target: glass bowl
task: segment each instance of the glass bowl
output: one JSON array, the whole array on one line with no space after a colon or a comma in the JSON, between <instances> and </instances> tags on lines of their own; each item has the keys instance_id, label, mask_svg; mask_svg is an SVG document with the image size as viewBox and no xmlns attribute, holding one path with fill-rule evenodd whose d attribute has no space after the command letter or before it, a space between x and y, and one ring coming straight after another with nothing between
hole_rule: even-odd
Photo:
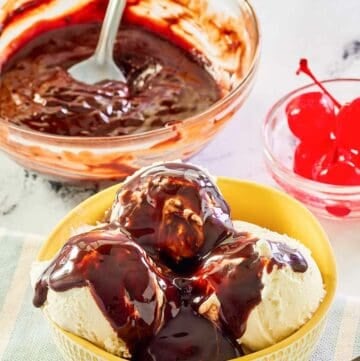
<instances>
[{"instance_id":1,"label":"glass bowl","mask_svg":"<svg viewBox=\"0 0 360 361\"><path fill-rule=\"evenodd\" d=\"M111 137L68 137L51 135L20 128L0 119L0 148L18 163L25 167L58 180L74 182L88 180L110 180L124 178L140 167L159 161L189 158L205 146L223 127L233 116L245 101L252 87L259 60L259 35L258 22L254 11L246 0L204 0L192 2L171 0L128 0L124 21L141 25L161 34L171 40L180 39L198 53L205 58L206 68L216 80L223 95L221 99L202 113L164 128L139 134ZM32 37L56 27L64 27L71 18L72 24L102 20L93 16L92 7L97 6L97 10L106 8L107 0L81 0L75 4L66 0L35 1L23 0L9 3L5 2L0 9L0 25L3 24L0 36L0 69L7 59ZM87 17L79 16L79 11L87 8ZM23 9L31 9L24 15L19 17ZM174 17L182 20L174 22Z\"/></svg>"},{"instance_id":2,"label":"glass bowl","mask_svg":"<svg viewBox=\"0 0 360 361\"><path fill-rule=\"evenodd\" d=\"M267 115L263 130L264 142L264 150L266 166L276 182L289 193L304 203L317 214L326 218L356 219L360 218L360 186L341 186L322 183L308 179L294 173L293 168L294 155L295 149L299 141L291 132L288 126L285 110L287 103L296 97L303 93L320 90L316 85L312 84L298 89L286 95L277 102L271 109ZM360 92L360 79L333 79L322 82L334 97L341 103L349 102L359 96Z\"/></svg>"}]
</instances>

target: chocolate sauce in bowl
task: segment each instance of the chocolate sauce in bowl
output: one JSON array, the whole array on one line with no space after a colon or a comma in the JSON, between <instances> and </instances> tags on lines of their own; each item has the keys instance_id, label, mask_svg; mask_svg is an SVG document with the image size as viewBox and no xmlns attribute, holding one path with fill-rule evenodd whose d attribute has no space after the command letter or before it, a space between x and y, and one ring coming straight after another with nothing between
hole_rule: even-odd
<instances>
[{"instance_id":1,"label":"chocolate sauce in bowl","mask_svg":"<svg viewBox=\"0 0 360 361\"><path fill-rule=\"evenodd\" d=\"M95 49L100 29L100 24L83 24L50 31L43 34L30 41L5 67L0 84L0 118L23 128L51 134L69 136L115 136L146 132L164 127L186 119L207 109L220 98L220 91L215 81L197 60L184 50L155 34L134 26L123 27L119 30L117 44L114 51L114 60L126 75L127 83L107 81L94 85L88 85L76 81L67 73L68 68L92 55Z\"/></svg>"}]
</instances>

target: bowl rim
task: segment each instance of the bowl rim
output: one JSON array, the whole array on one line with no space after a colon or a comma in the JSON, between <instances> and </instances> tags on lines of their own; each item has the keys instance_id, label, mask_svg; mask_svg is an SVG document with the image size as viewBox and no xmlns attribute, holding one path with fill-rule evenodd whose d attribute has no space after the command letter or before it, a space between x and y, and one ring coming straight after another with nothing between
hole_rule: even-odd
<instances>
[{"instance_id":1,"label":"bowl rim","mask_svg":"<svg viewBox=\"0 0 360 361\"><path fill-rule=\"evenodd\" d=\"M263 143L264 148L263 152L266 160L271 168L271 172L273 172L287 183L288 183L300 189L316 193L324 193L347 196L351 196L354 194L360 194L360 185L336 185L318 182L304 177L297 174L287 167L282 164L274 154L271 149L270 143L271 139L271 134L270 129L276 114L281 106L283 106L289 99L298 94L313 87L316 84L312 82L298 88L289 92L280 98L270 109L267 113L262 127ZM332 83L349 82L360 83L360 78L333 78L320 81L324 84ZM284 116L280 122L282 122L285 118Z\"/></svg>"},{"instance_id":2,"label":"bowl rim","mask_svg":"<svg viewBox=\"0 0 360 361\"><path fill-rule=\"evenodd\" d=\"M136 134L117 136L88 137L74 136L64 136L40 132L29 129L22 128L14 124L9 123L0 118L0 124L27 136L33 136L39 139L61 141L72 143L83 142L94 142L98 143L106 141L107 142L115 142L122 141L127 142L135 140L145 139L168 134L175 128L182 126L188 126L204 118L210 118L212 112L222 108L226 104L235 100L249 81L254 73L259 62L261 43L261 32L258 17L254 8L251 4L249 0L235 0L240 4L242 3L249 11L254 27L256 35L255 42L254 41L255 50L246 73L237 86L224 97L220 99L202 112L168 126L162 128Z\"/></svg>"},{"instance_id":3,"label":"bowl rim","mask_svg":"<svg viewBox=\"0 0 360 361\"><path fill-rule=\"evenodd\" d=\"M216 183L220 182L227 183L234 183L239 186L253 187L256 189L264 190L284 199L288 202L292 203L308 217L309 217L319 232L327 254L332 265L330 272L332 282L330 282L323 300L314 314L307 322L291 335L276 344L259 351L232 360L235 361L253 361L259 358L276 352L288 347L295 342L299 341L324 320L334 300L337 286L337 267L334 253L327 235L320 223L310 211L300 202L284 192L269 186L250 181L237 179L228 177L216 177ZM65 216L50 234L40 249L36 259L38 261L47 260L45 256L51 240L62 230L65 224L75 216L81 215L81 210L93 203L104 197L112 199L114 198L109 196L116 193L121 185L120 183L104 190L88 198L73 209ZM121 361L123 359L108 352L80 337L72 334L66 331L47 318L53 328L79 345L97 355L109 360L116 361Z\"/></svg>"}]
</instances>

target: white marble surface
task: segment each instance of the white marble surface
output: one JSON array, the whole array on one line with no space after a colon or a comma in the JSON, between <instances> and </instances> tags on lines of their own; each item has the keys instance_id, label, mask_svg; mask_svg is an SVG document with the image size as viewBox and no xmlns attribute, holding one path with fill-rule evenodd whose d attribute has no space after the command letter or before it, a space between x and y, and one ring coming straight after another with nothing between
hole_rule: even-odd
<instances>
[{"instance_id":1,"label":"white marble surface","mask_svg":"<svg viewBox=\"0 0 360 361\"><path fill-rule=\"evenodd\" d=\"M294 72L300 57L307 57L316 73L322 78L341 76L360 77L360 29L359 25L360 7L360 0L294 0L290 1L278 0L253 0L254 5L258 13L262 30L262 49L261 64L256 84L252 94L243 108L221 134L205 149L193 159L194 162L206 167L214 174L250 179L269 184L274 184L265 171L262 159L261 126L267 111L277 98L295 87L308 82L304 77L295 77ZM64 186L49 182L39 176L25 171L1 154L0 159L0 226L34 233L47 234L62 217L75 205L98 190L96 186L83 189ZM328 232L335 250L339 266L339 292L360 297L360 223L324 222L324 226Z\"/></svg>"}]
</instances>

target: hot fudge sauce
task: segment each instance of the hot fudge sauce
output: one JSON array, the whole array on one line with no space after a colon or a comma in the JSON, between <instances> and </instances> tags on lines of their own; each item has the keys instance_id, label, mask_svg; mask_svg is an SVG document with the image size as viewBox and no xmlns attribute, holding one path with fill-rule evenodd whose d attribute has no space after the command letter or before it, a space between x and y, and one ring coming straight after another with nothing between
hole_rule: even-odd
<instances>
[{"instance_id":1,"label":"hot fudge sauce","mask_svg":"<svg viewBox=\"0 0 360 361\"><path fill-rule=\"evenodd\" d=\"M237 345L235 340L232 340L225 336L217 326L188 307L183 306L176 318L169 321L159 333L144 347L139 347L138 353L134 355L133 361L177 361L181 360L192 361L227 361L243 354L239 345Z\"/></svg>"},{"instance_id":2,"label":"hot fudge sauce","mask_svg":"<svg viewBox=\"0 0 360 361\"><path fill-rule=\"evenodd\" d=\"M89 286L94 299L111 325L118 335L127 345L131 353L134 351L133 347L140 342L150 338L172 314L172 309L178 305L180 299L174 285L161 275L156 266L143 250L118 229L108 227L75 236L69 240L60 252L56 260L52 262L37 284L34 300L34 305L40 307L46 302L49 287L58 292L63 292L73 288Z\"/></svg>"},{"instance_id":3,"label":"hot fudge sauce","mask_svg":"<svg viewBox=\"0 0 360 361\"><path fill-rule=\"evenodd\" d=\"M101 24L86 25L82 24L50 31L39 36L31 41L5 66L0 85L0 118L24 128L46 133L67 136L116 136L144 132L164 127L186 119L207 109L220 98L220 91L215 81L197 60L188 53L158 36L139 27L129 26L119 30L113 58L126 76L127 84L110 80L94 85L88 85L75 81L66 70L73 65L91 56L96 46Z\"/></svg>"},{"instance_id":4,"label":"hot fudge sauce","mask_svg":"<svg viewBox=\"0 0 360 361\"><path fill-rule=\"evenodd\" d=\"M167 162L146 169L129 178L123 185L117 196L113 209L111 219L119 224L131 234L132 238L153 256L159 255L164 260L168 260L179 272L179 265L185 271L199 263L202 257L211 251L214 247L233 233L233 226L230 215L230 208L224 200L218 188L206 172L189 164Z\"/></svg>"}]
</instances>

